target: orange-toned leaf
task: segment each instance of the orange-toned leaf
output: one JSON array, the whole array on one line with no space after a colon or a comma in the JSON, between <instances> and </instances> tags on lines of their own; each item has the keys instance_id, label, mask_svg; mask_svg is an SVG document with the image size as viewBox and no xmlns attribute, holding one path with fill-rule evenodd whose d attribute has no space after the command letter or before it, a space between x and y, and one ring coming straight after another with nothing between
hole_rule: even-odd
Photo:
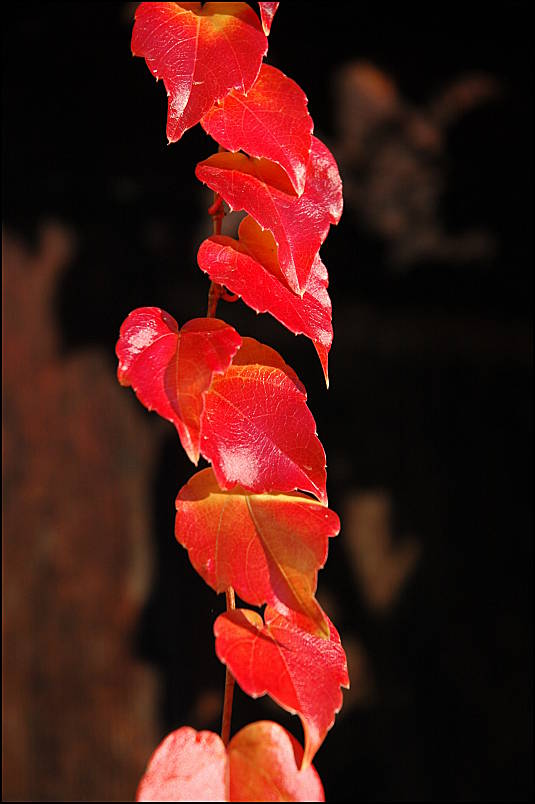
<instances>
[{"instance_id":1,"label":"orange-toned leaf","mask_svg":"<svg viewBox=\"0 0 535 804\"><path fill-rule=\"evenodd\" d=\"M251 337L243 337L241 345L239 349L233 358L232 363L235 366L241 365L243 366L256 364L280 369L291 379L298 390L306 397L306 389L296 373L284 360L280 354L274 349L266 344L262 343Z\"/></svg>"},{"instance_id":2,"label":"orange-toned leaf","mask_svg":"<svg viewBox=\"0 0 535 804\"><path fill-rule=\"evenodd\" d=\"M305 188L302 195L297 197L287 176L280 166L268 160L252 158L240 153L217 153L197 165L196 174L199 179L220 195L232 209L245 209L263 229L267 229L272 233L277 245L280 268L291 290L303 297L305 292L314 261L331 225L338 222L342 212L342 186L336 162L327 147L316 138L312 136L312 147L307 169Z\"/></svg>"},{"instance_id":3,"label":"orange-toned leaf","mask_svg":"<svg viewBox=\"0 0 535 804\"><path fill-rule=\"evenodd\" d=\"M285 617L267 606L264 614L265 624L257 613L249 610L239 609L220 615L214 625L217 655L228 667L242 689L254 698L268 693L275 701L289 712L299 715L305 732L305 750L303 762L305 767L309 764L334 722L335 716L342 706L341 686L349 686L346 658L337 631L330 622L330 640L313 635L297 625L303 617Z\"/></svg>"},{"instance_id":4,"label":"orange-toned leaf","mask_svg":"<svg viewBox=\"0 0 535 804\"><path fill-rule=\"evenodd\" d=\"M310 629L325 637L329 637L329 629L323 613L315 598L318 571L326 562L329 537L338 534L340 523L336 514L313 499L301 493L283 494L253 494L238 486L231 491L221 491L211 469L205 469L192 477L179 493L176 502L177 514L175 528L176 539L188 550L191 562L203 579L217 592L222 592L232 585L241 599L250 604L259 606L267 603L282 613L298 612L310 620Z\"/></svg>"},{"instance_id":5,"label":"orange-toned leaf","mask_svg":"<svg viewBox=\"0 0 535 804\"><path fill-rule=\"evenodd\" d=\"M259 364L256 357L249 356L251 364L241 365L239 352L237 359L222 376L214 378L204 397L204 409L201 419L201 453L212 463L217 482L222 489L229 489L238 484L253 492L290 491L297 489L311 492L323 503L327 502L326 487L325 454L317 435L315 422L306 404L306 397L293 378L282 368Z\"/></svg>"},{"instance_id":6,"label":"orange-toned leaf","mask_svg":"<svg viewBox=\"0 0 535 804\"><path fill-rule=\"evenodd\" d=\"M137 7L132 37L132 54L145 58L148 67L157 79L163 79L168 96L167 136L170 143L179 140L184 132L200 121L214 103L223 98L233 89L247 93L258 75L262 60L267 50L267 39L257 15L247 3L210 2L206 3L144 2Z\"/></svg>"},{"instance_id":7,"label":"orange-toned leaf","mask_svg":"<svg viewBox=\"0 0 535 804\"><path fill-rule=\"evenodd\" d=\"M313 765L301 770L303 750L295 738L280 725L269 721L260 721L248 725L233 737L227 749L229 765L230 789L230 801L255 801L259 802L284 801L324 801L324 791L319 777Z\"/></svg>"},{"instance_id":8,"label":"orange-toned leaf","mask_svg":"<svg viewBox=\"0 0 535 804\"><path fill-rule=\"evenodd\" d=\"M307 109L307 98L302 89L291 79L274 67L263 64L252 88L245 94L233 90L218 104L214 105L201 121L203 128L221 145L228 151L235 152L242 150L254 157L264 157L280 165L288 175L296 193L300 195L304 189L311 146L313 123Z\"/></svg>"},{"instance_id":9,"label":"orange-toned leaf","mask_svg":"<svg viewBox=\"0 0 535 804\"><path fill-rule=\"evenodd\" d=\"M198 263L201 269L208 274L213 281L224 285L232 292L240 296L244 302L258 312L268 312L295 334L304 334L312 340L321 362L325 377L328 383L328 356L333 337L331 303L327 290L328 280L327 271L318 254L314 260L305 291L302 298L291 291L282 273L278 261L276 243L271 232L262 230L251 217L245 216L239 227L239 242L227 236L213 236L201 243L198 254Z\"/></svg>"},{"instance_id":10,"label":"orange-toned leaf","mask_svg":"<svg viewBox=\"0 0 535 804\"><path fill-rule=\"evenodd\" d=\"M323 787L315 769L311 766L304 770L299 770L304 752L297 740L278 724L267 721L260 721L248 725L234 736L226 749L218 734L207 731L198 732L189 727L182 727L168 735L157 748L138 787L136 801L161 802L211 801L216 802L265 801L324 801Z\"/></svg>"},{"instance_id":11,"label":"orange-toned leaf","mask_svg":"<svg viewBox=\"0 0 535 804\"><path fill-rule=\"evenodd\" d=\"M179 330L177 322L167 312L155 307L136 308L127 318L121 327L116 353L119 359L118 378L122 385L132 386L140 401L150 410L154 410L175 425L184 449L194 464L199 460L200 419L203 407L203 396L215 374L225 372L241 343L241 338L231 326L217 319L200 318L189 321Z\"/></svg>"}]
</instances>

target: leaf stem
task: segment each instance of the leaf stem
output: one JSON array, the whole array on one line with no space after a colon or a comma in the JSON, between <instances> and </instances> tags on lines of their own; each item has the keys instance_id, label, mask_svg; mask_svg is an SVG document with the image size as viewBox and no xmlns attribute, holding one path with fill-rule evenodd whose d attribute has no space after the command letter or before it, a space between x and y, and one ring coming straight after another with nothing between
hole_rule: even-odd
<instances>
[{"instance_id":1,"label":"leaf stem","mask_svg":"<svg viewBox=\"0 0 535 804\"><path fill-rule=\"evenodd\" d=\"M227 666L226 671L221 733L222 742L227 746L230 738L231 718L235 680ZM218 302L220 298L226 298L230 301L234 300L222 285L212 281L209 288L208 299L207 317L215 317ZM213 236L221 235L222 222L225 212L221 195L215 192L212 205L208 209L208 214L212 217L213 229ZM236 610L234 588L230 585L226 591L226 603L227 611ZM219 145L218 152L225 151L223 147Z\"/></svg>"},{"instance_id":2,"label":"leaf stem","mask_svg":"<svg viewBox=\"0 0 535 804\"><path fill-rule=\"evenodd\" d=\"M222 742L227 746L230 738L230 732L232 711L233 697L235 680L227 666L226 670L225 687L221 733ZM231 611L235 609L235 597L233 587L229 586L226 592L227 611Z\"/></svg>"},{"instance_id":3,"label":"leaf stem","mask_svg":"<svg viewBox=\"0 0 535 804\"><path fill-rule=\"evenodd\" d=\"M222 286L216 283L211 282L208 295L207 318L215 317L218 302L221 296Z\"/></svg>"},{"instance_id":4,"label":"leaf stem","mask_svg":"<svg viewBox=\"0 0 535 804\"><path fill-rule=\"evenodd\" d=\"M208 214L211 216L213 225L213 235L217 236L221 234L222 220L225 215L223 200L220 194L214 191L214 196L212 205L208 209ZM207 317L215 317L218 301L224 295L224 290L223 286L211 281L208 297ZM218 146L218 153L225 150L222 146Z\"/></svg>"},{"instance_id":5,"label":"leaf stem","mask_svg":"<svg viewBox=\"0 0 535 804\"><path fill-rule=\"evenodd\" d=\"M213 226L213 235L221 235L221 230L222 220L225 214L222 199L219 194L214 192L214 199L213 204L209 207L208 212L212 218ZM223 286L212 281L209 289L208 298L207 317L215 317L218 302L222 295L224 290Z\"/></svg>"}]
</instances>

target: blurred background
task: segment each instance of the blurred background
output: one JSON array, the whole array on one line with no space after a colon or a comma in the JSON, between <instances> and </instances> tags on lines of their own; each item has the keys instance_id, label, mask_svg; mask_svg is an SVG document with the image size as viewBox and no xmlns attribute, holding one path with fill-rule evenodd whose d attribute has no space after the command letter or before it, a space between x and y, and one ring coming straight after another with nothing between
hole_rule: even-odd
<instances>
[{"instance_id":1,"label":"blurred background","mask_svg":"<svg viewBox=\"0 0 535 804\"><path fill-rule=\"evenodd\" d=\"M303 379L328 459L328 499L343 521L319 580L319 600L341 631L353 686L315 762L330 800L405 801L528 800L532 798L532 234L532 43L526 3L495 4L438 3L426 9L382 3L333 6L282 3L273 25L268 60L305 88L316 131L338 158L345 189L345 213L321 250L330 275L335 332L328 393L311 343L242 305L221 303L218 314L240 330L277 348ZM208 279L196 268L196 249L212 228L206 211L211 195L194 178L194 165L214 151L214 142L198 127L170 148L165 138L166 97L141 60L129 55L134 3L10 3L3 19L3 801L131 800L146 763L161 737L182 725L218 730L225 672L213 653L212 623L225 605L196 575L173 535L175 496L193 472L171 425L150 414L116 380L114 347L122 320L135 306L160 305L181 323L205 313ZM233 727L266 717L280 721L302 741L301 725L264 698L253 702L237 691Z\"/></svg>"}]
</instances>

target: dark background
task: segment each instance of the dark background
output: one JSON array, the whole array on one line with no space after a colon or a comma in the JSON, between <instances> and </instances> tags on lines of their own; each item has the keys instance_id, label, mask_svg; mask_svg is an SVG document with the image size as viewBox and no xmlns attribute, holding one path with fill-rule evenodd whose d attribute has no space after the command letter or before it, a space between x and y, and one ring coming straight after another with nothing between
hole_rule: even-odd
<instances>
[{"instance_id":1,"label":"dark background","mask_svg":"<svg viewBox=\"0 0 535 804\"><path fill-rule=\"evenodd\" d=\"M445 132L440 161L444 188L437 211L444 231L485 230L496 245L485 258L448 260L433 257L394 267L384 239L349 208L321 251L329 271L335 333L328 393L310 342L288 334L267 316L257 316L241 304L221 305L218 313L241 331L277 347L302 377L328 458L330 506L342 514L342 532L334 542L319 584L342 636L359 644L373 691L342 712L315 760L330 800L528 800L532 794L532 462L531 312L532 308L532 42L526 4L438 4L416 8L363 3L343 5L282 3L273 25L268 59L305 88L316 132L337 153L340 138L335 78L341 65L365 58L393 78L406 109L421 110L451 82L476 71L495 78L501 91L462 116ZM170 148L165 142L165 90L152 79L143 60L130 57L131 3L23 3L3 13L3 212L5 232L38 252L43 221L60 221L76 238L76 252L54 289L52 311L60 336L59 361L98 349L114 377L114 347L121 321L137 306L160 305L180 322L204 314L208 281L196 268L195 249L211 228L205 209L210 199L194 178L194 165L215 149L199 126ZM154 565L151 586L127 641L131 654L154 669L161 682L154 704L160 735L191 721L193 704L205 688L222 689L222 671L213 654L211 624L223 605L194 573L173 538L173 500L192 470L170 425L158 432L158 450L146 484ZM396 594L382 608L370 604L344 546L344 512L356 494L386 492L393 505L392 552L410 536L419 544L419 558ZM46 766L25 793L35 800L104 799L110 794L106 776L94 768L100 787L48 782ZM265 716L282 721L301 739L299 723L261 701L252 704L237 694L234 726ZM7 766L6 800L18 800L16 771ZM219 729L211 708L207 720L192 726ZM6 656L5 679L21 669ZM5 545L19 537L16 528L6 528ZM18 636L30 645L39 635L31 630ZM125 408L137 404L129 391L122 391ZM4 351L10 351L10 330L4 326ZM32 697L31 680L18 694ZM17 565L3 570L16 580ZM6 479L13 468L4 458Z\"/></svg>"}]
</instances>

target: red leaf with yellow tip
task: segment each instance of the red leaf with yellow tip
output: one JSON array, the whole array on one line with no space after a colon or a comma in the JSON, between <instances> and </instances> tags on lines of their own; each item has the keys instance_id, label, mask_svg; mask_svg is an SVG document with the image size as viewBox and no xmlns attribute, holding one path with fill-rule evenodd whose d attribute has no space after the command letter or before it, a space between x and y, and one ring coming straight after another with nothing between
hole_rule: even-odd
<instances>
[{"instance_id":1,"label":"red leaf with yellow tip","mask_svg":"<svg viewBox=\"0 0 535 804\"><path fill-rule=\"evenodd\" d=\"M184 802L189 801L210 802L267 801L324 801L323 787L315 769L311 766L304 770L299 770L304 752L297 740L278 724L266 720L247 725L234 736L226 749L219 735L208 731L198 732L189 727L182 727L168 735L154 752L138 787L135 801L152 802Z\"/></svg>"},{"instance_id":2,"label":"red leaf with yellow tip","mask_svg":"<svg viewBox=\"0 0 535 804\"><path fill-rule=\"evenodd\" d=\"M266 35L269 35L273 19L279 5L279 2L259 2L260 12L262 24L263 29Z\"/></svg>"},{"instance_id":3,"label":"red leaf with yellow tip","mask_svg":"<svg viewBox=\"0 0 535 804\"><path fill-rule=\"evenodd\" d=\"M238 484L248 490L260 493L276 490L283 492L299 489L311 492L323 503L327 502L326 487L325 454L317 435L315 422L306 404L306 396L293 377L282 368L259 364L256 357L249 356L250 364L240 365L240 353L237 359L222 376L214 378L204 397L204 409L201 418L201 435L200 448L203 456L212 463L217 482L222 489L229 489Z\"/></svg>"},{"instance_id":4,"label":"red leaf with yellow tip","mask_svg":"<svg viewBox=\"0 0 535 804\"><path fill-rule=\"evenodd\" d=\"M210 385L213 375L226 371L241 343L241 338L231 326L217 319L200 318L189 321L180 330L174 318L156 306L135 309L126 319L121 327L116 353L119 359L118 378L122 385L132 386L140 401L150 410L154 410L175 425L184 449L193 463L197 464L199 458L200 420L203 407L203 395Z\"/></svg>"},{"instance_id":5,"label":"red leaf with yellow tip","mask_svg":"<svg viewBox=\"0 0 535 804\"><path fill-rule=\"evenodd\" d=\"M245 93L251 88L259 72L262 60L267 50L267 39L257 15L247 3L233 3L211 2L205 3L143 2L137 7L132 37L132 54L145 58L148 67L157 79L163 79L168 95L167 137L170 143L179 140L184 132L200 121L214 103L224 98L232 88Z\"/></svg>"},{"instance_id":6,"label":"red leaf with yellow tip","mask_svg":"<svg viewBox=\"0 0 535 804\"><path fill-rule=\"evenodd\" d=\"M305 292L314 261L331 225L338 222L342 212L342 186L336 162L327 147L316 138L312 136L312 145L307 171L305 187L301 196L297 197L287 176L280 166L266 159L256 159L240 153L217 153L197 165L196 174L199 179L220 195L232 209L247 211L261 227L271 232L277 245L280 269L292 291L302 296Z\"/></svg>"},{"instance_id":7,"label":"red leaf with yellow tip","mask_svg":"<svg viewBox=\"0 0 535 804\"><path fill-rule=\"evenodd\" d=\"M313 123L307 109L307 98L302 89L291 79L274 67L263 64L254 85L246 94L232 91L218 104L214 105L201 121L203 128L222 146L228 151L235 152L242 150L251 156L267 158L280 165L287 174L296 193L300 195L304 189L311 146Z\"/></svg>"},{"instance_id":8,"label":"red leaf with yellow tip","mask_svg":"<svg viewBox=\"0 0 535 804\"><path fill-rule=\"evenodd\" d=\"M319 777L313 765L301 770L303 750L295 738L277 723L266 721L259 721L246 726L233 737L228 747L230 801L256 801L260 802L277 801L324 801L324 791Z\"/></svg>"},{"instance_id":9,"label":"red leaf with yellow tip","mask_svg":"<svg viewBox=\"0 0 535 804\"><path fill-rule=\"evenodd\" d=\"M310 620L309 629L325 637L329 637L329 627L322 611L314 597L318 571L326 562L329 537L338 534L340 524L337 515L312 498L300 493L253 494L238 486L231 491L221 491L211 468L196 474L180 491L176 501L177 514L175 528L176 538L188 551L191 562L206 583L219 593L232 586L240 598L249 604L259 606L267 603L282 613L298 612Z\"/></svg>"},{"instance_id":10,"label":"red leaf with yellow tip","mask_svg":"<svg viewBox=\"0 0 535 804\"><path fill-rule=\"evenodd\" d=\"M323 639L298 626L304 622L301 615L286 617L266 606L265 621L254 611L239 609L220 615L215 622L216 652L220 660L226 664L240 686L249 696L256 697L267 694L286 710L301 717L305 735L304 767L308 766L324 739L342 705L341 686L349 687L346 657L336 630L330 622L330 639Z\"/></svg>"},{"instance_id":11,"label":"red leaf with yellow tip","mask_svg":"<svg viewBox=\"0 0 535 804\"><path fill-rule=\"evenodd\" d=\"M314 260L305 291L302 298L291 291L281 271L277 256L277 247L271 232L262 230L251 217L245 216L239 227L239 242L227 236L213 236L203 242L199 248L198 265L215 282L225 285L229 290L242 298L244 302L258 312L268 312L295 334L304 334L312 340L321 362L325 377L328 383L328 356L333 337L331 303L327 290L328 280L327 271L318 254Z\"/></svg>"}]
</instances>

